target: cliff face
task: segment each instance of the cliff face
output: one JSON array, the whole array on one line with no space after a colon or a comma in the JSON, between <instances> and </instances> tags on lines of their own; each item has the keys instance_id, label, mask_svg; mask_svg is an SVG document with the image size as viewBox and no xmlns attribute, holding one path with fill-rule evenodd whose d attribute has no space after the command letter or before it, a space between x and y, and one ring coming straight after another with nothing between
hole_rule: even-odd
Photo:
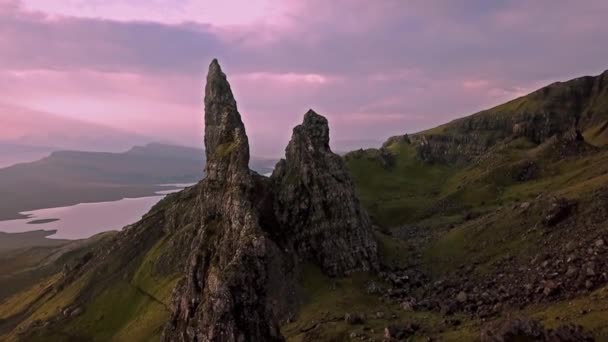
<instances>
[{"instance_id":1,"label":"cliff face","mask_svg":"<svg viewBox=\"0 0 608 342\"><path fill-rule=\"evenodd\" d=\"M422 132L409 136L417 151L417 157L423 161L439 163L448 163L469 162L499 143L515 139L522 138L533 144L539 145L554 137L569 144L573 136L584 137L589 142L596 145L605 145L608 141L608 71L594 77L582 77L566 82L560 82L552 84L527 95L504 104L446 124L431 130Z\"/></svg>"},{"instance_id":2,"label":"cliff face","mask_svg":"<svg viewBox=\"0 0 608 342\"><path fill-rule=\"evenodd\" d=\"M294 136L287 149L287 157L279 163L271 179L260 176L248 169L249 155L248 139L229 84L215 59L210 66L205 93L205 144L207 156L206 177L201 183L198 204L200 211L200 225L193 235L185 278L179 283L173 295L171 319L163 334L164 341L282 341L278 325L280 315L289 310L288 305L295 297L293 282L300 262L305 260L317 264L329 275L338 276L357 270L370 270L376 266L376 245L373 239L370 222L355 196L353 184L340 157L332 153L329 147L329 129L326 119L312 111L306 114L304 123L294 129Z\"/></svg>"}]
</instances>

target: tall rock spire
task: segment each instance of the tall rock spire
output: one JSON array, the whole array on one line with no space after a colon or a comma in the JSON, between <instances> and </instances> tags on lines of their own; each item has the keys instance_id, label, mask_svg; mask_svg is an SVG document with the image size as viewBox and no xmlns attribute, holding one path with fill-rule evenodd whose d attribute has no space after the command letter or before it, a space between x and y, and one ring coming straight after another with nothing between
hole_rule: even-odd
<instances>
[{"instance_id":1,"label":"tall rock spire","mask_svg":"<svg viewBox=\"0 0 608 342\"><path fill-rule=\"evenodd\" d=\"M242 341L263 342L273 342L282 341L274 308L270 306L269 293L276 293L269 288L271 274L284 274L284 269L275 269L270 260L284 260L281 251L260 226L260 214L256 207L259 200L255 198L253 189L258 187L259 177L248 169L249 152L248 141L230 86L217 61L213 60L210 66L205 93L205 141L207 160L206 177L200 185L200 194L197 200L200 206L200 219L191 238L191 252L184 279L177 286L172 299L172 316L163 333L163 341L169 342L206 341L238 342Z\"/></svg>"},{"instance_id":2,"label":"tall rock spire","mask_svg":"<svg viewBox=\"0 0 608 342\"><path fill-rule=\"evenodd\" d=\"M215 58L209 66L205 91L205 144L207 161L206 168L207 178L220 181L248 173L249 151L248 138L229 83L218 62Z\"/></svg>"}]
</instances>

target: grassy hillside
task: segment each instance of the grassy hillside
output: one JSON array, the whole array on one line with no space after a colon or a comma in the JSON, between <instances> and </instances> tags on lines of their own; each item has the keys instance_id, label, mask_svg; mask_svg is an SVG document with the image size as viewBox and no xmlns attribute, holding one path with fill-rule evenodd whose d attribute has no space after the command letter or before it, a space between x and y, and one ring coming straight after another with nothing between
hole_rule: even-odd
<instances>
[{"instance_id":1,"label":"grassy hillside","mask_svg":"<svg viewBox=\"0 0 608 342\"><path fill-rule=\"evenodd\" d=\"M27 267L20 267L19 271L28 277L27 282L16 279L2 279L3 287L21 288L0 298L0 339L10 341L18 340L37 341L141 341L158 340L163 326L168 320L172 290L182 276L183 263L192 231L196 208L196 186L179 193L169 195L155 206L140 222L126 228L120 233L109 233L59 247L50 247L39 253L32 249L7 254L7 258L23 263L32 258Z\"/></svg>"}]
</instances>

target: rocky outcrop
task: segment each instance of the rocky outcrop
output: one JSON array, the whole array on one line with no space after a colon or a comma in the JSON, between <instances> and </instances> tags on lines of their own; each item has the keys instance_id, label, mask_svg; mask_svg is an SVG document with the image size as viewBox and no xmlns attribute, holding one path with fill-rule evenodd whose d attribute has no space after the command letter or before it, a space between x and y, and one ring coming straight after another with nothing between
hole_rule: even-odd
<instances>
[{"instance_id":1,"label":"rocky outcrop","mask_svg":"<svg viewBox=\"0 0 608 342\"><path fill-rule=\"evenodd\" d=\"M362 209L354 191L354 185L342 158L332 152L329 146L329 130L327 120L310 109L305 115L303 123L294 128L292 138L286 150L286 158L279 162L271 178L275 187L275 209L279 223L287 229L287 233L298 255L320 266L328 274L333 276L345 274L357 270L369 270L377 267L377 247L371 232L371 224L367 215Z\"/></svg>"},{"instance_id":2,"label":"rocky outcrop","mask_svg":"<svg viewBox=\"0 0 608 342\"><path fill-rule=\"evenodd\" d=\"M189 261L183 279L174 290L171 318L163 333L163 341L282 341L278 323L288 310L294 310L295 285L294 280L301 260L311 261L332 277L358 270L370 270L376 267L376 247L369 220L355 196L353 184L340 157L332 153L329 147L329 128L325 118L311 111L305 115L304 123L294 129L294 135L287 149L286 159L279 162L271 180L248 169L249 155L248 139L229 84L215 59L210 65L205 92L205 117L206 177L199 186L198 205L201 215L195 220L197 227L191 237Z\"/></svg>"},{"instance_id":3,"label":"rocky outcrop","mask_svg":"<svg viewBox=\"0 0 608 342\"><path fill-rule=\"evenodd\" d=\"M261 215L256 209L256 191L258 177L248 169L249 153L247 136L228 82L215 59L210 65L205 92L205 144L207 156L206 177L203 182L200 195L201 217L200 227L192 243L190 261L187 267L186 276L175 291L173 302L173 314L163 336L164 341L282 341L276 319L273 315L268 295L269 275L271 271L280 272L279 268L271 270L274 264L270 260L281 251L261 226Z\"/></svg>"}]
</instances>

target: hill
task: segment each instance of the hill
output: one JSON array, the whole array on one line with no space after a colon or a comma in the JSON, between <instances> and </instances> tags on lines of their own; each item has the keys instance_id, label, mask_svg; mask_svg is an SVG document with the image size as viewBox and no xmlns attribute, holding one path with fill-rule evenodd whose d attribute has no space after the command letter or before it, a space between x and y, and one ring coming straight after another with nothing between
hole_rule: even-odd
<instances>
[{"instance_id":1,"label":"hill","mask_svg":"<svg viewBox=\"0 0 608 342\"><path fill-rule=\"evenodd\" d=\"M381 148L350 152L341 161L329 148L327 121L312 111L306 114L302 125L295 128L285 159L279 162L271 178L261 177L246 167L249 158L247 137L229 87L216 62L211 63L206 102L207 176L201 183L162 199L141 221L116 234L91 243L84 253L63 261L63 271L38 276L38 282L0 303L0 333L7 340L39 341L92 340L143 341L161 339L175 341L208 340L296 341L391 340L492 341L534 340L549 341L602 341L608 339L607 320L608 304L608 154L603 137L607 111L606 74L554 84L506 104L415 134L390 138Z\"/></svg>"}]
</instances>

